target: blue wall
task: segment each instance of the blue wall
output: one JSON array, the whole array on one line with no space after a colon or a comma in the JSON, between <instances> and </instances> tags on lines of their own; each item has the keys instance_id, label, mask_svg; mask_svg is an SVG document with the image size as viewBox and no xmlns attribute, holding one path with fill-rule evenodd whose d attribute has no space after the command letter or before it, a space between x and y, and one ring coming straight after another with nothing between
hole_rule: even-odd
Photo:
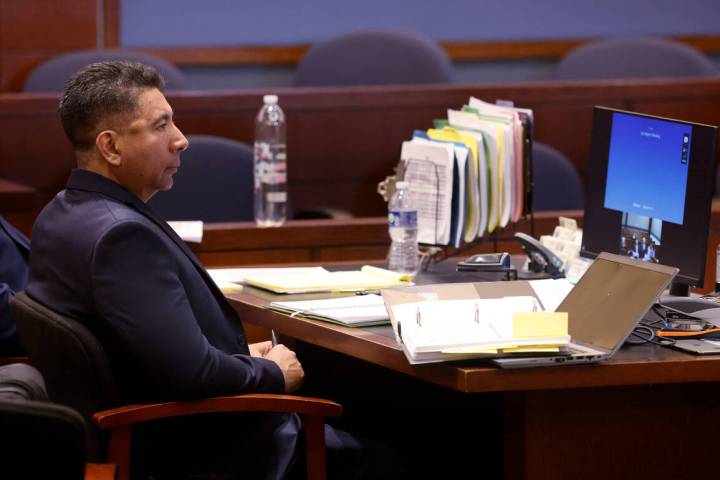
<instances>
[{"instance_id":1,"label":"blue wall","mask_svg":"<svg viewBox=\"0 0 720 480\"><path fill-rule=\"evenodd\" d=\"M673 35L717 35L720 31L720 0L603 0L599 1L567 0L449 0L433 1L409 0L267 0L261 1L209 0L121 0L121 44L130 47L149 47L295 44L313 42L354 29L370 27L415 30L440 41L474 41L583 38L602 36L652 34Z\"/></svg>"},{"instance_id":2,"label":"blue wall","mask_svg":"<svg viewBox=\"0 0 720 480\"><path fill-rule=\"evenodd\" d=\"M417 31L439 41L490 41L567 39L627 35L720 35L720 0L442 0L438 1L402 0L267 0L261 1L213 0L121 0L121 45L125 47L177 47L275 45L311 43L358 28L391 28ZM290 85L294 66L257 66L183 67L196 88L246 88ZM464 83L542 80L552 67L553 61L532 60L456 63L456 81Z\"/></svg>"}]
</instances>

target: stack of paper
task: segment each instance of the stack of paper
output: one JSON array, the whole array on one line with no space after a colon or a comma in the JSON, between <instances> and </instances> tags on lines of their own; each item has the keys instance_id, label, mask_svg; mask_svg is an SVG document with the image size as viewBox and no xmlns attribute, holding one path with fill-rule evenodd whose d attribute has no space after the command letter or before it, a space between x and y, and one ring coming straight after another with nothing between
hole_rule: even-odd
<instances>
[{"instance_id":1,"label":"stack of paper","mask_svg":"<svg viewBox=\"0 0 720 480\"><path fill-rule=\"evenodd\" d=\"M290 269L265 269L243 274L242 283L278 293L305 293L335 291L379 290L385 288L410 285L410 276L370 266L365 266L360 270L331 272L321 267L300 270Z\"/></svg>"},{"instance_id":2,"label":"stack of paper","mask_svg":"<svg viewBox=\"0 0 720 480\"><path fill-rule=\"evenodd\" d=\"M473 98L460 110L448 110L448 118L434 121L436 128L414 132L412 140L403 142L401 156L403 179L410 183L410 189L418 205L418 239L420 243L458 246L472 241L520 219L526 208L526 173L529 168L533 117L532 111L491 104Z\"/></svg>"},{"instance_id":3,"label":"stack of paper","mask_svg":"<svg viewBox=\"0 0 720 480\"><path fill-rule=\"evenodd\" d=\"M269 308L296 316L299 316L336 323L352 327L362 327L389 324L389 317L381 296L372 294L327 299L284 302L270 302Z\"/></svg>"},{"instance_id":4,"label":"stack of paper","mask_svg":"<svg viewBox=\"0 0 720 480\"><path fill-rule=\"evenodd\" d=\"M495 298L478 298L458 300L429 300L410 303L393 304L388 306L396 323L399 340L410 363L423 363L531 352L556 352L570 342L566 313L540 312L537 300L530 296Z\"/></svg>"}]
</instances>

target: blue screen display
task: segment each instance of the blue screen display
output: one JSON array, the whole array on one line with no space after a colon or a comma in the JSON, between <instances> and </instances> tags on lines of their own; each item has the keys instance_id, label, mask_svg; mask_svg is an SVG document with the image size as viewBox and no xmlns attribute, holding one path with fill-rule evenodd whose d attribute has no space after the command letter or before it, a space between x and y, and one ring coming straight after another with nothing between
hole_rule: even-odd
<instances>
[{"instance_id":1,"label":"blue screen display","mask_svg":"<svg viewBox=\"0 0 720 480\"><path fill-rule=\"evenodd\" d=\"M604 207L621 212L629 212L678 224L683 224L690 152L692 125L636 116L613 112Z\"/></svg>"}]
</instances>

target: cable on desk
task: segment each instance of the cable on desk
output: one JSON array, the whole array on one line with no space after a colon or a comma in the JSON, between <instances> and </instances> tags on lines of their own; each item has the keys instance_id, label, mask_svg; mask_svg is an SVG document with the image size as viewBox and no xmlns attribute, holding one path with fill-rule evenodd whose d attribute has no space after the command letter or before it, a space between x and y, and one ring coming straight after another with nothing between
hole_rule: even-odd
<instances>
[{"instance_id":1,"label":"cable on desk","mask_svg":"<svg viewBox=\"0 0 720 480\"><path fill-rule=\"evenodd\" d=\"M648 343L664 346L673 345L676 341L671 338L657 337L656 332L657 328L654 324L658 321L651 321L653 322L646 323L642 322L636 326L628 337L625 343L632 345L638 345Z\"/></svg>"}]
</instances>

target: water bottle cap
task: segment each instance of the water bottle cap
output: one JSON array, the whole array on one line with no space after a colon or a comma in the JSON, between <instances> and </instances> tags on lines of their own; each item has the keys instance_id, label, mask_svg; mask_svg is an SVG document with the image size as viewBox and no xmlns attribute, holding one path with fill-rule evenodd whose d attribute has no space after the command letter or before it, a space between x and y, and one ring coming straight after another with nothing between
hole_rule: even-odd
<instances>
[{"instance_id":1,"label":"water bottle cap","mask_svg":"<svg viewBox=\"0 0 720 480\"><path fill-rule=\"evenodd\" d=\"M396 189L407 189L409 186L409 182L405 181L399 181L395 183Z\"/></svg>"},{"instance_id":2,"label":"water bottle cap","mask_svg":"<svg viewBox=\"0 0 720 480\"><path fill-rule=\"evenodd\" d=\"M264 95L263 100L264 104L269 105L274 105L278 103L278 96L276 95Z\"/></svg>"}]
</instances>

